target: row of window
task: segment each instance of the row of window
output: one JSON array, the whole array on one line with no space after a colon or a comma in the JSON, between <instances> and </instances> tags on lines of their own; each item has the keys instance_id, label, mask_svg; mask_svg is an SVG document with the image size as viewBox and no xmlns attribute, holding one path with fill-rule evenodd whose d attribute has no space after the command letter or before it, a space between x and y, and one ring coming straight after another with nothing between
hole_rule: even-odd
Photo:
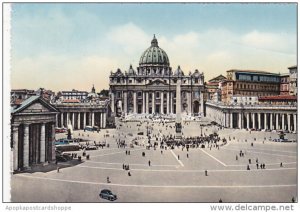
<instances>
[{"instance_id":1,"label":"row of window","mask_svg":"<svg viewBox=\"0 0 300 212\"><path fill-rule=\"evenodd\" d=\"M252 81L269 82L280 82L280 78L277 76L261 76L255 75L241 74L237 74L237 80L248 81Z\"/></svg>"},{"instance_id":2,"label":"row of window","mask_svg":"<svg viewBox=\"0 0 300 212\"><path fill-rule=\"evenodd\" d=\"M263 90L276 90L274 91L278 90L278 86L276 85L263 85L257 84L259 85L255 84L243 84L237 83L236 85L236 89L248 89Z\"/></svg>"}]
</instances>

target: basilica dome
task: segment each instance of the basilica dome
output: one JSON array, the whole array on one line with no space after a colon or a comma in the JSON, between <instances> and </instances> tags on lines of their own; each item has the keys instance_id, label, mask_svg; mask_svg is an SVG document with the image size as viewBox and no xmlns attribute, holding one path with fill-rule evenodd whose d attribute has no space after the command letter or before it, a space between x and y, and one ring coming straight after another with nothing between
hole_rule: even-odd
<instances>
[{"instance_id":1,"label":"basilica dome","mask_svg":"<svg viewBox=\"0 0 300 212\"><path fill-rule=\"evenodd\" d=\"M149 66L154 65L158 65L169 66L169 60L167 55L165 51L158 46L158 42L154 34L154 37L151 42L151 46L147 49L144 52L140 58L139 65L141 66L145 65Z\"/></svg>"}]
</instances>

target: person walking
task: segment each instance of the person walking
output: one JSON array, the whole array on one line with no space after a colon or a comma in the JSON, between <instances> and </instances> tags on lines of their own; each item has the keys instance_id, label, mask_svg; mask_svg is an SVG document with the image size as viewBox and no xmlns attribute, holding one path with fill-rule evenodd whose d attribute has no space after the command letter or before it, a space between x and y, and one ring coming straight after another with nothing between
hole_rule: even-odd
<instances>
[{"instance_id":1,"label":"person walking","mask_svg":"<svg viewBox=\"0 0 300 212\"><path fill-rule=\"evenodd\" d=\"M149 159L148 164L150 167L151 165L151 161Z\"/></svg>"},{"instance_id":2,"label":"person walking","mask_svg":"<svg viewBox=\"0 0 300 212\"><path fill-rule=\"evenodd\" d=\"M107 183L110 183L110 180L108 176L107 179Z\"/></svg>"},{"instance_id":3,"label":"person walking","mask_svg":"<svg viewBox=\"0 0 300 212\"><path fill-rule=\"evenodd\" d=\"M205 170L205 176L208 176L208 172L209 171Z\"/></svg>"},{"instance_id":4,"label":"person walking","mask_svg":"<svg viewBox=\"0 0 300 212\"><path fill-rule=\"evenodd\" d=\"M178 160L180 160L179 154L178 156Z\"/></svg>"}]
</instances>

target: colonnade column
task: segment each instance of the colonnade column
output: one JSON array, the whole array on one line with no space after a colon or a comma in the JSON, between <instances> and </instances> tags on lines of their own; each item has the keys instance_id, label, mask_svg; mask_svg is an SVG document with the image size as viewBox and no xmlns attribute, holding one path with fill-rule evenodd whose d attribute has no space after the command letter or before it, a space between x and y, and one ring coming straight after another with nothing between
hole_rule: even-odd
<instances>
[{"instance_id":1,"label":"colonnade column","mask_svg":"<svg viewBox=\"0 0 300 212\"><path fill-rule=\"evenodd\" d=\"M149 92L146 92L146 103L145 101L146 107L146 113L149 113Z\"/></svg>"},{"instance_id":2,"label":"colonnade column","mask_svg":"<svg viewBox=\"0 0 300 212\"><path fill-rule=\"evenodd\" d=\"M74 130L75 122L75 113L73 111L72 116L72 126Z\"/></svg>"},{"instance_id":3,"label":"colonnade column","mask_svg":"<svg viewBox=\"0 0 300 212\"><path fill-rule=\"evenodd\" d=\"M68 125L65 127L68 127L69 121L69 117L70 115L68 111L67 113L67 121L66 125Z\"/></svg>"},{"instance_id":4,"label":"colonnade column","mask_svg":"<svg viewBox=\"0 0 300 212\"><path fill-rule=\"evenodd\" d=\"M258 113L258 129L261 129L261 113Z\"/></svg>"},{"instance_id":5,"label":"colonnade column","mask_svg":"<svg viewBox=\"0 0 300 212\"><path fill-rule=\"evenodd\" d=\"M164 95L163 97L164 93L162 91L161 94L161 112L160 110L161 114L164 114L164 110L163 112L164 106L164 100L163 102L164 98Z\"/></svg>"},{"instance_id":6,"label":"colonnade column","mask_svg":"<svg viewBox=\"0 0 300 212\"><path fill-rule=\"evenodd\" d=\"M250 127L250 115L251 114L247 113L247 129L251 128Z\"/></svg>"},{"instance_id":7,"label":"colonnade column","mask_svg":"<svg viewBox=\"0 0 300 212\"><path fill-rule=\"evenodd\" d=\"M294 130L293 128L294 132L297 132L297 116L295 113L293 116L294 126Z\"/></svg>"},{"instance_id":8,"label":"colonnade column","mask_svg":"<svg viewBox=\"0 0 300 212\"><path fill-rule=\"evenodd\" d=\"M94 124L94 112L92 112L92 124L91 124L93 128Z\"/></svg>"},{"instance_id":9,"label":"colonnade column","mask_svg":"<svg viewBox=\"0 0 300 212\"><path fill-rule=\"evenodd\" d=\"M137 113L137 105L136 98L137 100L136 96L136 92L134 90L133 95L133 99L134 111L132 112Z\"/></svg>"},{"instance_id":10,"label":"colonnade column","mask_svg":"<svg viewBox=\"0 0 300 212\"><path fill-rule=\"evenodd\" d=\"M40 162L44 163L45 161L45 123L42 123L41 126L40 142Z\"/></svg>"},{"instance_id":11,"label":"colonnade column","mask_svg":"<svg viewBox=\"0 0 300 212\"><path fill-rule=\"evenodd\" d=\"M155 105L155 92L153 92L152 95L152 113L156 112L155 111L155 107L154 109Z\"/></svg>"},{"instance_id":12,"label":"colonnade column","mask_svg":"<svg viewBox=\"0 0 300 212\"><path fill-rule=\"evenodd\" d=\"M285 114L282 114L282 130L285 130Z\"/></svg>"},{"instance_id":13,"label":"colonnade column","mask_svg":"<svg viewBox=\"0 0 300 212\"><path fill-rule=\"evenodd\" d=\"M290 120L291 122L290 118L290 114L287 114L288 127L287 131L288 129L290 132L291 128L291 125Z\"/></svg>"},{"instance_id":14,"label":"colonnade column","mask_svg":"<svg viewBox=\"0 0 300 212\"><path fill-rule=\"evenodd\" d=\"M279 128L279 114L275 114L276 116L276 130L280 129Z\"/></svg>"},{"instance_id":15,"label":"colonnade column","mask_svg":"<svg viewBox=\"0 0 300 212\"><path fill-rule=\"evenodd\" d=\"M242 113L240 111L239 115L239 119L238 121L239 127L239 129L242 129Z\"/></svg>"},{"instance_id":16,"label":"colonnade column","mask_svg":"<svg viewBox=\"0 0 300 212\"><path fill-rule=\"evenodd\" d=\"M29 126L30 125L26 124L24 126L24 137L23 152L23 166L25 167L29 167Z\"/></svg>"},{"instance_id":17,"label":"colonnade column","mask_svg":"<svg viewBox=\"0 0 300 212\"><path fill-rule=\"evenodd\" d=\"M252 113L252 128L256 129L255 115L255 113Z\"/></svg>"},{"instance_id":18,"label":"colonnade column","mask_svg":"<svg viewBox=\"0 0 300 212\"><path fill-rule=\"evenodd\" d=\"M80 111L77 115L77 129L81 129L80 126Z\"/></svg>"},{"instance_id":19,"label":"colonnade column","mask_svg":"<svg viewBox=\"0 0 300 212\"><path fill-rule=\"evenodd\" d=\"M233 113L231 111L230 116L230 128L233 128Z\"/></svg>"},{"instance_id":20,"label":"colonnade column","mask_svg":"<svg viewBox=\"0 0 300 212\"><path fill-rule=\"evenodd\" d=\"M267 129L267 113L264 113L264 129Z\"/></svg>"},{"instance_id":21,"label":"colonnade column","mask_svg":"<svg viewBox=\"0 0 300 212\"><path fill-rule=\"evenodd\" d=\"M270 130L273 130L273 113L270 113Z\"/></svg>"},{"instance_id":22,"label":"colonnade column","mask_svg":"<svg viewBox=\"0 0 300 212\"><path fill-rule=\"evenodd\" d=\"M18 126L13 125L13 138L12 136L13 142L13 170L17 170L18 168Z\"/></svg>"},{"instance_id":23,"label":"colonnade column","mask_svg":"<svg viewBox=\"0 0 300 212\"><path fill-rule=\"evenodd\" d=\"M87 127L86 126L86 112L84 112L83 124L83 128Z\"/></svg>"},{"instance_id":24,"label":"colonnade column","mask_svg":"<svg viewBox=\"0 0 300 212\"><path fill-rule=\"evenodd\" d=\"M63 112L61 112L61 127L64 127L63 116Z\"/></svg>"}]
</instances>

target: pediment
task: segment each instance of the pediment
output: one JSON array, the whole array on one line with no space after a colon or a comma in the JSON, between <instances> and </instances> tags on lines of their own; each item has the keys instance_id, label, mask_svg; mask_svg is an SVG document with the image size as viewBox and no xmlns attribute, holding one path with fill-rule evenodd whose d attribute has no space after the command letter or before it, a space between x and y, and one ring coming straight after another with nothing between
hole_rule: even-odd
<instances>
[{"instance_id":1,"label":"pediment","mask_svg":"<svg viewBox=\"0 0 300 212\"><path fill-rule=\"evenodd\" d=\"M147 84L149 86L164 86L169 84L164 82L164 81L157 79Z\"/></svg>"},{"instance_id":2,"label":"pediment","mask_svg":"<svg viewBox=\"0 0 300 212\"><path fill-rule=\"evenodd\" d=\"M41 98L39 97L30 97L29 99L24 101L21 105L21 106L15 109L14 109L12 113L16 114L17 113L43 113L54 112L58 112L56 108L52 106L52 105Z\"/></svg>"}]
</instances>

